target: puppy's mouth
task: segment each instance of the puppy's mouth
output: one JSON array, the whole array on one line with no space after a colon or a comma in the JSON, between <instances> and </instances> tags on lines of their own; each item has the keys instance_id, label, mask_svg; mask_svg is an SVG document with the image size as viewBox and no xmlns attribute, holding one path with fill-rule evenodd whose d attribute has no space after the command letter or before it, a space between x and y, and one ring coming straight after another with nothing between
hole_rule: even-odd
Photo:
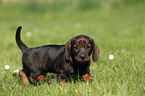
<instances>
[{"instance_id":1,"label":"puppy's mouth","mask_svg":"<svg viewBox=\"0 0 145 96\"><path fill-rule=\"evenodd\" d=\"M77 62L89 62L90 60L91 59L80 60L82 59L77 59Z\"/></svg>"}]
</instances>

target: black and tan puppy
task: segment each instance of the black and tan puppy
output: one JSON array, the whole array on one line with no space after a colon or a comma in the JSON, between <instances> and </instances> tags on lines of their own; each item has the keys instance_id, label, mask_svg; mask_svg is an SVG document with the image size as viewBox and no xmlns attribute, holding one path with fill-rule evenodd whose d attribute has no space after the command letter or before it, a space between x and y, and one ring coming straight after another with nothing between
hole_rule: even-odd
<instances>
[{"instance_id":1,"label":"black and tan puppy","mask_svg":"<svg viewBox=\"0 0 145 96\"><path fill-rule=\"evenodd\" d=\"M58 74L58 80L60 83L67 82L69 77L74 77L79 75L84 81L92 81L92 79L90 75L90 68L89 70L90 62L90 56L92 53L92 58L95 63L98 59L99 53L99 49L92 38L89 37L84 35L79 35L71 39L64 45L49 45L38 47L33 48L29 48L21 41L20 34L22 26L18 27L18 28L16 32L16 41L18 46L21 50L23 55L22 54L22 59L23 67L22 71L20 71L19 75L23 83L28 84L29 84L28 78L29 76L33 83L33 81L37 81L42 80L50 82L52 79L47 78L42 75L46 75L49 72Z\"/></svg>"}]
</instances>

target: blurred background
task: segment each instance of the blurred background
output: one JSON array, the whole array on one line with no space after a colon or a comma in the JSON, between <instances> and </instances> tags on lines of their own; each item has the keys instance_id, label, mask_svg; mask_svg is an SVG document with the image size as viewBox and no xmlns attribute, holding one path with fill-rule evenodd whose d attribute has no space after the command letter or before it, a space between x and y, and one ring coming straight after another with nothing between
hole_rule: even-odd
<instances>
[{"instance_id":1,"label":"blurred background","mask_svg":"<svg viewBox=\"0 0 145 96\"><path fill-rule=\"evenodd\" d=\"M17 54L16 52L20 53L15 42L15 32L18 26L22 25L22 38L25 43L30 47L32 47L49 44L64 44L71 38L79 34L84 34L89 36L93 38L99 47L101 50L102 48L101 54L104 54L106 52L110 53L117 52L124 52L125 50L129 51L142 50L144 49L144 41L143 37L145 34L145 0L0 0L0 42L1 48L0 46L1 59L6 57L11 58ZM30 36L25 35L27 32L31 34Z\"/></svg>"}]
</instances>

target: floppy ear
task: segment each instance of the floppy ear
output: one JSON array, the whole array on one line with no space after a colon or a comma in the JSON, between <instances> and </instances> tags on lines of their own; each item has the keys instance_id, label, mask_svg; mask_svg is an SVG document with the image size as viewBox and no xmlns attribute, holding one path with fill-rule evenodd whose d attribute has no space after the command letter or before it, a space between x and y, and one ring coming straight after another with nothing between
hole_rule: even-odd
<instances>
[{"instance_id":1,"label":"floppy ear","mask_svg":"<svg viewBox=\"0 0 145 96\"><path fill-rule=\"evenodd\" d=\"M97 61L99 57L99 49L97 45L95 43L93 39L93 47L92 54L92 58L94 62L98 62Z\"/></svg>"},{"instance_id":2,"label":"floppy ear","mask_svg":"<svg viewBox=\"0 0 145 96\"><path fill-rule=\"evenodd\" d=\"M70 39L65 45L65 58L68 62L70 60L70 56L71 52L70 54L71 47L71 43L72 39Z\"/></svg>"}]
</instances>

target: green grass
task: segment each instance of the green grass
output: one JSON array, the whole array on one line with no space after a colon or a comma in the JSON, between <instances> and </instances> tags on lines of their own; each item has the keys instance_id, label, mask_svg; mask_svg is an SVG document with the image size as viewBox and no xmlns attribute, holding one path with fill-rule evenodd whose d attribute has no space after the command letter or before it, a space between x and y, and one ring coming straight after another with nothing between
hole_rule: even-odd
<instances>
[{"instance_id":1,"label":"green grass","mask_svg":"<svg viewBox=\"0 0 145 96\"><path fill-rule=\"evenodd\" d=\"M59 10L57 10L59 7L52 11L51 9L46 10L47 6L43 6L43 4L40 6L36 5L33 7L23 4L13 4L11 5L1 5L0 8L0 72L0 96L47 96L45 95L54 96L105 96L144 96L145 94L145 84L144 80L145 66L145 20L144 18L145 14L144 10L145 10L144 4L134 4L131 6L125 6L117 8L94 8L86 10L79 9L79 7L73 6L67 6ZM70 38L79 34L84 34L89 36L93 38L100 49L99 59L97 63L91 62L90 68L93 80L92 83L81 82L79 79L76 83L71 82L67 85L60 85L56 79L56 75L52 74L48 75L48 77L54 77L54 82L48 85L46 83L34 86L34 85L27 86L22 84L17 75L13 75L14 70L22 68L21 59L21 52L18 48L15 42L15 34L16 28L20 25L22 25L22 38L26 45L30 47L34 47L49 44L65 44ZM109 60L108 57L111 53L115 56L114 60ZM28 31L32 33L32 37L28 37L25 35ZM82 26L77 30L74 26L78 23ZM10 69L5 71L5 65L9 65Z\"/></svg>"}]
</instances>

